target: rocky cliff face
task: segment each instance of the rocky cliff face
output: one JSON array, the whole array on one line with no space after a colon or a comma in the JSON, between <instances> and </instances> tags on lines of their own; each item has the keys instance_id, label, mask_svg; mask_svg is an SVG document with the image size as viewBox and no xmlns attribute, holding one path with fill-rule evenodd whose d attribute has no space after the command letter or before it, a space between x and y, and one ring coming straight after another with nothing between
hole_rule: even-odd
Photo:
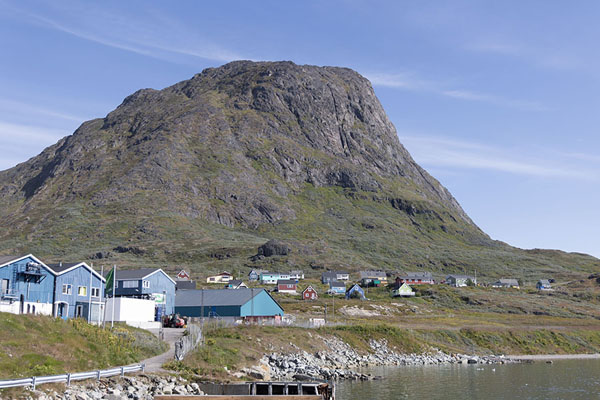
<instances>
[{"instance_id":1,"label":"rocky cliff face","mask_svg":"<svg viewBox=\"0 0 600 400\"><path fill-rule=\"evenodd\" d=\"M37 249L56 254L90 254L100 249L152 247L162 250L136 251L135 256L146 255L160 262L185 259L191 262L210 261L218 248L239 245L233 252L236 265L244 264L245 254L256 250L256 245L271 237L294 242L298 254L306 255L291 263L301 263L318 256L340 264L357 255L361 263L392 265L402 254L416 266L420 259L441 267L441 249L457 242L470 246L499 247L474 225L449 192L423 169L417 165L400 142L368 80L348 68L301 66L288 62L256 62L241 61L206 70L190 79L161 90L143 89L126 98L120 106L104 118L85 122L77 131L30 160L0 174L0 211L5 249ZM202 251L195 252L200 243L215 240ZM451 266L461 262L459 255L452 255ZM417 246L439 249L425 252Z\"/></svg>"},{"instance_id":2,"label":"rocky cliff face","mask_svg":"<svg viewBox=\"0 0 600 400\"><path fill-rule=\"evenodd\" d=\"M294 219L294 210L283 202L277 201L309 184L317 187L336 186L373 193L386 192L392 204L402 206L402 199L393 198L395 184L411 191L410 197L436 203L467 223L471 221L448 191L416 164L398 140L396 133L367 80L349 69L327 67L299 66L290 62L268 63L235 62L216 69L208 69L190 79L160 91L147 89L134 93L104 119L86 122L74 133L32 160L2 174L2 195L14 201L69 201L80 196L90 197L92 207L121 202L137 191L150 191L167 198L168 206L187 216L198 217L229 226L238 224L255 228L262 224ZM61 180L60 190L51 190Z\"/></svg>"}]
</instances>

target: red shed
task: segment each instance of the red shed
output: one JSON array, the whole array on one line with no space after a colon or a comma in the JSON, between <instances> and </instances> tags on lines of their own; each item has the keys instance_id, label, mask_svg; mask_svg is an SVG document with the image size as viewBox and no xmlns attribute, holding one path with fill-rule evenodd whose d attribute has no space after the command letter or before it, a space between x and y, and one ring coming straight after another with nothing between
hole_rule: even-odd
<instances>
[{"instance_id":1,"label":"red shed","mask_svg":"<svg viewBox=\"0 0 600 400\"><path fill-rule=\"evenodd\" d=\"M310 285L302 291L302 299L305 300L314 300L318 299L318 294L316 290L311 286Z\"/></svg>"}]
</instances>

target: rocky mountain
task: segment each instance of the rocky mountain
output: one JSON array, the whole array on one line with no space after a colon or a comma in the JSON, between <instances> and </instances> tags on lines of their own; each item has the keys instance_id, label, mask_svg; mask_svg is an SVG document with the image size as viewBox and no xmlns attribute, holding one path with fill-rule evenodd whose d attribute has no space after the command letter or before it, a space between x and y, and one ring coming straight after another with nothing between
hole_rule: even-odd
<instances>
[{"instance_id":1,"label":"rocky mountain","mask_svg":"<svg viewBox=\"0 0 600 400\"><path fill-rule=\"evenodd\" d=\"M198 275L202 270L265 268L336 268L430 269L440 273L473 270L496 275L523 264L529 272L542 268L554 271L587 270L600 264L592 257L554 252L525 252L492 240L474 224L449 192L413 160L401 143L367 79L346 68L301 66L288 62L256 62L240 61L213 68L163 90L144 89L134 93L106 117L85 122L75 132L28 161L0 173L1 251L34 251L47 258L90 258L112 263L189 266ZM270 239L281 240L290 251L279 256L257 255L257 248Z\"/></svg>"}]
</instances>

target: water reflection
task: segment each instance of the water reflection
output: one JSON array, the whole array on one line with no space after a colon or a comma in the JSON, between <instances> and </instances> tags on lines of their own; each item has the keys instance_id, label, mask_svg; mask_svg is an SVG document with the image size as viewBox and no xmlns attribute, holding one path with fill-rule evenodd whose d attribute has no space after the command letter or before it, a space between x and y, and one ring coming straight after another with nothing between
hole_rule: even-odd
<instances>
[{"instance_id":1,"label":"water reflection","mask_svg":"<svg viewBox=\"0 0 600 400\"><path fill-rule=\"evenodd\" d=\"M505 399L600 399L600 360L565 360L547 364L543 362L537 362L533 364L485 365L453 365L410 367L392 367L371 369L368 373L384 376L383 380L363 382L346 382L338 383L336 391L338 400L376 399L380 400L397 399Z\"/></svg>"}]
</instances>

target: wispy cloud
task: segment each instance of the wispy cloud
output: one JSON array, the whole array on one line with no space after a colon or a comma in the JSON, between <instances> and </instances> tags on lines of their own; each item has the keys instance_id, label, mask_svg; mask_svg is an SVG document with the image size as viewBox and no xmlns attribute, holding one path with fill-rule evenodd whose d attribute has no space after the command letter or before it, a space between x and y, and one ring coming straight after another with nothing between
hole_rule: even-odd
<instances>
[{"instance_id":1,"label":"wispy cloud","mask_svg":"<svg viewBox=\"0 0 600 400\"><path fill-rule=\"evenodd\" d=\"M32 11L14 7L13 11L32 24L55 30L86 40L110 47L171 62L178 62L174 55L205 59L221 62L226 62L238 59L249 59L233 51L222 47L199 35L195 30L185 26L181 21L175 21L148 9L140 10L144 18L134 15L121 15L107 11L106 7L98 8L87 2L84 7L70 2L69 7L61 6L62 3L51 3L50 7L51 11L43 15L38 11Z\"/></svg>"},{"instance_id":2,"label":"wispy cloud","mask_svg":"<svg viewBox=\"0 0 600 400\"><path fill-rule=\"evenodd\" d=\"M563 160L559 162L554 158L547 158L541 157L538 151L535 155L521 153L511 148L494 147L486 145L437 137L408 135L400 135L400 139L417 161L425 166L461 169L488 170L521 175L557 179L577 179L589 181L600 181L600 166L574 164ZM548 151L548 156L552 152Z\"/></svg>"},{"instance_id":3,"label":"wispy cloud","mask_svg":"<svg viewBox=\"0 0 600 400\"><path fill-rule=\"evenodd\" d=\"M567 54L564 49L548 48L548 46L540 45L536 46L524 43L519 43L505 39L500 40L496 39L478 39L480 40L468 43L464 47L466 50L485 53L489 53L519 58L527 62L539 66L559 70L576 70L584 68L584 64L578 56L571 54Z\"/></svg>"},{"instance_id":4,"label":"wispy cloud","mask_svg":"<svg viewBox=\"0 0 600 400\"><path fill-rule=\"evenodd\" d=\"M32 114L60 119L65 121L82 122L87 119L86 117L68 114L41 106L37 105L8 99L0 99L0 114L4 113L13 115L16 114L23 114L31 117Z\"/></svg>"},{"instance_id":5,"label":"wispy cloud","mask_svg":"<svg viewBox=\"0 0 600 400\"><path fill-rule=\"evenodd\" d=\"M27 160L47 147L55 143L60 139L70 133L65 130L32 125L18 124L2 121L0 121L0 147L4 152L4 156L0 158L0 170L7 169Z\"/></svg>"},{"instance_id":6,"label":"wispy cloud","mask_svg":"<svg viewBox=\"0 0 600 400\"><path fill-rule=\"evenodd\" d=\"M383 73L365 73L365 75L371 82L375 86L387 87L417 92L423 92L430 93L445 97L466 101L487 103L499 106L513 108L528 111L544 111L548 109L539 102L515 99L503 98L505 97L475 91L453 88L448 84L420 78L417 74L413 73L404 72L395 74Z\"/></svg>"}]
</instances>

